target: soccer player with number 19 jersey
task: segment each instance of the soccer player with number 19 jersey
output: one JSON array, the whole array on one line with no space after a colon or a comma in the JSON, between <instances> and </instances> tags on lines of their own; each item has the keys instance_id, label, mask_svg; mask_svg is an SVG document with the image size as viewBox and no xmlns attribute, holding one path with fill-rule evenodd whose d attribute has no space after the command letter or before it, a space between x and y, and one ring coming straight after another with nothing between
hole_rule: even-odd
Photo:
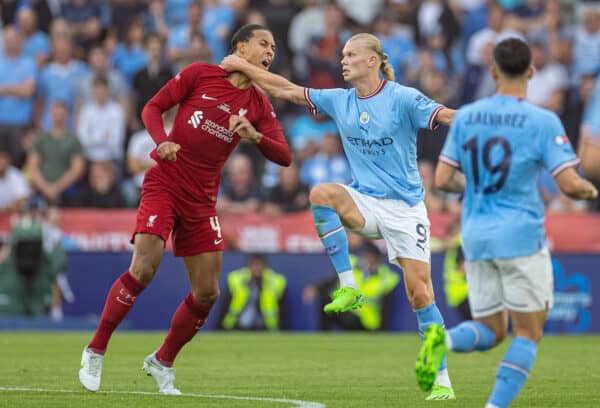
<instances>
[{"instance_id":1,"label":"soccer player with number 19 jersey","mask_svg":"<svg viewBox=\"0 0 600 408\"><path fill-rule=\"evenodd\" d=\"M189 275L192 290L182 302L174 314L169 332L161 347L144 360L143 369L155 379L162 394L181 394L174 386L173 361L180 350L195 334L206 320L212 306L217 299L224 241L215 208L222 169L227 159L242 138L257 144L258 149L271 161L287 167L291 162L291 153L271 105L263 94L253 85L248 77L240 73L231 74L214 65L195 63L187 67L161 89L149 102L142 113L144 124L158 147L151 155L158 163L146 173L133 237L134 251L130 268L115 281L108 294L99 326L93 338L83 351L79 378L84 387L92 391L99 390L103 358L111 335L133 305L137 297L151 281L161 261L165 243L172 232L174 256L182 256ZM259 25L249 25L241 28L232 38L232 48L236 54L253 64L267 70L273 60L275 48L273 36L269 30ZM180 105L170 137L165 133L161 114L176 105Z\"/></svg>"},{"instance_id":2,"label":"soccer player with number 19 jersey","mask_svg":"<svg viewBox=\"0 0 600 408\"><path fill-rule=\"evenodd\" d=\"M485 351L499 344L506 337L508 317L512 324L513 340L498 368L495 386L485 408L506 408L517 397L533 366L546 317L553 301L553 273L544 230L544 207L537 185L538 176L542 166L550 171L562 192L574 199L593 199L599 194L592 184L580 177L574 168L579 163L557 115L525 101L528 79L534 74L529 47L521 39L511 38L498 43L494 50L494 65L490 71L497 83L497 94L463 107L455 117L442 152L436 173L436 185L446 190L464 193L461 227L470 305L473 321L466 321L447 331L441 325L431 325L427 330L417 362L417 380L429 387L448 349L458 352Z\"/></svg>"}]
</instances>

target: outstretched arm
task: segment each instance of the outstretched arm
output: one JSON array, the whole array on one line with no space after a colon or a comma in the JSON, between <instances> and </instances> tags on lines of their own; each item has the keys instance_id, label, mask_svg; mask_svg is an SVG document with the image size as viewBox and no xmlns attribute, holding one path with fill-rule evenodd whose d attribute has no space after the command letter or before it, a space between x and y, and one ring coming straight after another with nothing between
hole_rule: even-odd
<instances>
[{"instance_id":1,"label":"outstretched arm","mask_svg":"<svg viewBox=\"0 0 600 408\"><path fill-rule=\"evenodd\" d=\"M223 69L229 72L233 72L237 71L242 73L247 76L262 89L273 97L283 99L299 105L304 105L308 106L308 102L305 97L304 92L304 88L297 85L291 82L279 75L271 73L263 69L248 62L244 59L236 55L229 55L223 59L220 65Z\"/></svg>"},{"instance_id":2,"label":"outstretched arm","mask_svg":"<svg viewBox=\"0 0 600 408\"><path fill-rule=\"evenodd\" d=\"M435 121L441 124L448 126L451 124L453 119L456 112L456 110L451 109L443 107L440 111L439 111L434 119L435 119Z\"/></svg>"}]
</instances>

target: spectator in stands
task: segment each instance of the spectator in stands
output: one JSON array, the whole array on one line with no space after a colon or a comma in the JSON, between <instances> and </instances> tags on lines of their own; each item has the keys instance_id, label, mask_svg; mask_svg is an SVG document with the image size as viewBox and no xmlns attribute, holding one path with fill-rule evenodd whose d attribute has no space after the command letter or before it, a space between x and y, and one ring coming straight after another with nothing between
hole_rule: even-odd
<instances>
[{"instance_id":1,"label":"spectator in stands","mask_svg":"<svg viewBox=\"0 0 600 408\"><path fill-rule=\"evenodd\" d=\"M583 22L579 24L575 31L573 51L573 64L576 82L582 74L589 73L596 73L600 72L600 10L593 7L588 7L583 16Z\"/></svg>"},{"instance_id":2,"label":"spectator in stands","mask_svg":"<svg viewBox=\"0 0 600 408\"><path fill-rule=\"evenodd\" d=\"M370 242L365 242L361 248L352 252L350 258L352 269L358 287L364 298L364 303L362 307L348 312L333 314L327 314L323 312L323 306L328 303L332 292L337 289L338 283L337 274L333 270L330 276L314 285L309 285L303 289L303 303L310 303L319 300L320 330L331 330L336 328L347 330L366 330L373 331L390 329L392 310L392 293L400 281L399 275L384 262L384 258L378 247ZM349 237L357 235L349 234Z\"/></svg>"},{"instance_id":3,"label":"spectator in stands","mask_svg":"<svg viewBox=\"0 0 600 408\"><path fill-rule=\"evenodd\" d=\"M307 210L309 207L309 189L307 185L301 183L299 175L299 168L294 162L288 167L281 167L279 173L279 183L272 188L265 201L263 209L264 214L268 216L277 216L286 213L290 213Z\"/></svg>"},{"instance_id":4,"label":"spectator in stands","mask_svg":"<svg viewBox=\"0 0 600 408\"><path fill-rule=\"evenodd\" d=\"M527 87L527 99L534 104L547 109L551 110L560 115L562 112L566 95L566 90L569 84L568 73L565 67L552 61L545 43L535 42L530 45L532 56L532 63L535 68L535 72L533 76L529 81Z\"/></svg>"},{"instance_id":5,"label":"spectator in stands","mask_svg":"<svg viewBox=\"0 0 600 408\"><path fill-rule=\"evenodd\" d=\"M52 57L51 62L44 66L41 72L37 89L37 106L38 116L41 111L41 122L35 124L48 132L52 127L52 120L51 116L52 107L56 101L60 101L66 104L69 113L67 124L67 129L73 129L73 118L76 95L77 85L82 77L87 73L87 68L85 64L73 58L73 43L68 33L68 29L61 24L53 25L56 34L52 38Z\"/></svg>"},{"instance_id":6,"label":"spectator in stands","mask_svg":"<svg viewBox=\"0 0 600 408\"><path fill-rule=\"evenodd\" d=\"M127 32L130 22L142 17L142 15L149 7L149 1L145 0L113 0L109 2L104 1L103 4L110 3L109 9L110 13L108 13L111 26L116 27L118 38L126 38Z\"/></svg>"},{"instance_id":7,"label":"spectator in stands","mask_svg":"<svg viewBox=\"0 0 600 408\"><path fill-rule=\"evenodd\" d=\"M202 62L211 63L214 59L210 48L209 47L203 34L199 32L195 32L190 35L189 46L187 56L179 58L177 64L175 64L174 68L176 72L183 70L186 66L195 62Z\"/></svg>"},{"instance_id":8,"label":"spectator in stands","mask_svg":"<svg viewBox=\"0 0 600 408\"><path fill-rule=\"evenodd\" d=\"M76 44L86 50L90 49L91 45L99 41L102 31L102 26L101 22L102 12L101 5L94 1L82 0L67 0L62 3L61 10L61 14L69 23L73 31L74 37Z\"/></svg>"},{"instance_id":9,"label":"spectator in stands","mask_svg":"<svg viewBox=\"0 0 600 408\"><path fill-rule=\"evenodd\" d=\"M34 58L38 66L42 65L48 60L50 52L50 43L47 34L38 29L37 18L36 12L32 8L26 7L22 7L17 14L17 25L20 32L24 39L23 54L28 56Z\"/></svg>"},{"instance_id":10,"label":"spectator in stands","mask_svg":"<svg viewBox=\"0 0 600 408\"><path fill-rule=\"evenodd\" d=\"M112 55L111 60L112 65L120 72L129 84L133 81L135 73L144 68L147 63L147 56L144 49L144 40L145 34L143 25L139 20L135 20L128 26L126 41L117 45Z\"/></svg>"},{"instance_id":11,"label":"spectator in stands","mask_svg":"<svg viewBox=\"0 0 600 408\"><path fill-rule=\"evenodd\" d=\"M373 25L374 33L381 42L383 50L388 56L388 60L394 68L396 75L396 81L400 83L404 83L404 78L409 67L416 58L417 54L415 44L411 37L397 30L394 21L394 15L388 10L380 14L375 20Z\"/></svg>"},{"instance_id":12,"label":"spectator in stands","mask_svg":"<svg viewBox=\"0 0 600 408\"><path fill-rule=\"evenodd\" d=\"M125 200L116 182L116 174L115 167L112 161L95 161L90 163L88 180L79 193L73 204L79 207L106 208L117 208L125 206Z\"/></svg>"},{"instance_id":13,"label":"spectator in stands","mask_svg":"<svg viewBox=\"0 0 600 408\"><path fill-rule=\"evenodd\" d=\"M344 43L349 37L349 33L345 30L344 23L344 16L339 7L334 4L326 5L324 10L325 32L321 35L312 38L311 45L307 50L307 54L309 69L309 86L312 88L326 88L343 87L344 84L340 69L341 51Z\"/></svg>"},{"instance_id":14,"label":"spectator in stands","mask_svg":"<svg viewBox=\"0 0 600 408\"><path fill-rule=\"evenodd\" d=\"M76 136L69 131L67 125L68 107L64 102L56 101L52 106L52 127L50 131L43 131L35 140L33 150L29 153L26 166L35 189L51 204L61 204L76 193L75 183L81 179L85 169L85 162L83 158L81 145Z\"/></svg>"},{"instance_id":15,"label":"spectator in stands","mask_svg":"<svg viewBox=\"0 0 600 408\"><path fill-rule=\"evenodd\" d=\"M26 202L30 194L30 190L26 180L20 170L11 165L11 157L9 152L4 146L0 145L0 192L0 214L18 212L23 209Z\"/></svg>"},{"instance_id":16,"label":"spectator in stands","mask_svg":"<svg viewBox=\"0 0 600 408\"><path fill-rule=\"evenodd\" d=\"M168 26L171 30L175 28L180 26L185 25L189 10L188 8L191 3L196 0L163 0L165 4L165 19Z\"/></svg>"},{"instance_id":17,"label":"spectator in stands","mask_svg":"<svg viewBox=\"0 0 600 408\"><path fill-rule=\"evenodd\" d=\"M96 76L93 81L93 99L82 106L78 119L77 134L86 158L91 161L104 161L111 160L117 163L123 159L123 155L125 131L125 115L121 106L110 98L109 80L104 76Z\"/></svg>"},{"instance_id":18,"label":"spectator in stands","mask_svg":"<svg viewBox=\"0 0 600 408\"><path fill-rule=\"evenodd\" d=\"M122 75L117 71L109 67L108 55L102 46L93 46L89 53L88 57L89 71L82 77L77 85L77 104L80 109L83 104L91 102L94 98L94 78L101 76L106 77L108 81L110 90L110 95L112 99L119 102L125 112L129 105L129 89Z\"/></svg>"},{"instance_id":19,"label":"spectator in stands","mask_svg":"<svg viewBox=\"0 0 600 408\"><path fill-rule=\"evenodd\" d=\"M223 330L279 330L288 328L287 313L287 305L286 278L282 275L269 268L265 256L261 254L249 254L247 261L247 266L230 272L227 277L227 284L221 302L220 325Z\"/></svg>"},{"instance_id":20,"label":"spectator in stands","mask_svg":"<svg viewBox=\"0 0 600 408\"><path fill-rule=\"evenodd\" d=\"M221 194L217 203L217 208L218 212L241 214L255 212L259 207L261 203L261 194L259 186L254 181L252 163L249 157L243 154L237 153L231 157L227 169L227 180L223 183Z\"/></svg>"},{"instance_id":21,"label":"spectator in stands","mask_svg":"<svg viewBox=\"0 0 600 408\"><path fill-rule=\"evenodd\" d=\"M35 62L32 58L24 55L21 50L22 44L22 38L19 32L12 26L6 26L4 30L4 55L0 55L0 145L6 148L10 155L13 163L20 165L23 159L22 139L25 128L32 122L33 106L33 95L35 90L37 71Z\"/></svg>"},{"instance_id":22,"label":"spectator in stands","mask_svg":"<svg viewBox=\"0 0 600 408\"><path fill-rule=\"evenodd\" d=\"M290 143L297 156L297 160L303 162L311 156L315 154L318 146L322 141L327 133L338 133L337 125L328 116L318 113L314 115L306 113L299 116L292 124L289 133Z\"/></svg>"},{"instance_id":23,"label":"spectator in stands","mask_svg":"<svg viewBox=\"0 0 600 408\"><path fill-rule=\"evenodd\" d=\"M151 98L159 90L173 77L173 72L170 66L164 63L164 42L162 38L156 34L151 34L146 37L145 45L145 49L148 60L146 66L136 73L133 80L133 89L135 97L136 115L136 119L140 120L142 110L145 105Z\"/></svg>"},{"instance_id":24,"label":"spectator in stands","mask_svg":"<svg viewBox=\"0 0 600 408\"><path fill-rule=\"evenodd\" d=\"M300 78L305 79L308 77L308 67L306 57L306 53L310 45L312 38L320 36L325 32L325 24L323 6L324 1L320 0L306 0L302 9L293 16L290 23L288 35L288 41L289 47L294 55L293 64L294 74Z\"/></svg>"},{"instance_id":25,"label":"spectator in stands","mask_svg":"<svg viewBox=\"0 0 600 408\"><path fill-rule=\"evenodd\" d=\"M204 0L204 10L202 14L202 24L204 37L213 56L213 61L217 62L224 58L229 48L228 40L235 21L235 15L233 10L227 3L217 0Z\"/></svg>"},{"instance_id":26,"label":"spectator in stands","mask_svg":"<svg viewBox=\"0 0 600 408\"><path fill-rule=\"evenodd\" d=\"M181 67L193 57L193 52L191 48L191 40L193 35L197 33L202 33L202 24L203 8L201 2L194 1L189 4L187 18L187 24L178 27L172 30L170 34L167 46L169 59L175 66ZM206 62L213 62L212 61L204 61Z\"/></svg>"},{"instance_id":27,"label":"spectator in stands","mask_svg":"<svg viewBox=\"0 0 600 408\"><path fill-rule=\"evenodd\" d=\"M168 38L170 33L170 29L167 23L166 19L165 0L149 0L148 10L142 15L145 31L159 36L164 39Z\"/></svg>"},{"instance_id":28,"label":"spectator in stands","mask_svg":"<svg viewBox=\"0 0 600 408\"><path fill-rule=\"evenodd\" d=\"M323 182L331 182L343 184L348 184L352 178L351 170L341 148L337 134L326 134L319 147L318 153L313 157L310 158L302 165L300 177L303 183L307 184L311 188Z\"/></svg>"},{"instance_id":29,"label":"spectator in stands","mask_svg":"<svg viewBox=\"0 0 600 408\"><path fill-rule=\"evenodd\" d=\"M514 36L524 38L521 33L509 27L505 18L505 12L502 6L493 2L489 2L487 10L487 26L474 34L470 39L467 50L467 63L473 65L482 65L483 48L489 43L495 44L505 38Z\"/></svg>"}]
</instances>

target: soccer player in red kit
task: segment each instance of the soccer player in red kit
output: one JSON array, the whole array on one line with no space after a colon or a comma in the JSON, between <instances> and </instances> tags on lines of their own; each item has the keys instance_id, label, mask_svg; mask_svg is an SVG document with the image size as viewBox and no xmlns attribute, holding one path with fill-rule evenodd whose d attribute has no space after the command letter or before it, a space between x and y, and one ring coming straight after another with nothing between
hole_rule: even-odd
<instances>
[{"instance_id":1,"label":"soccer player in red kit","mask_svg":"<svg viewBox=\"0 0 600 408\"><path fill-rule=\"evenodd\" d=\"M151 156L158 162L145 175L133 238L134 248L130 267L114 283L108 294L99 326L94 336L83 352L79 378L84 387L92 391L99 390L103 358L111 335L133 305L136 299L153 278L162 258L165 243L171 232L174 255L183 257L191 285L191 291L175 311L168 334L160 348L144 360L143 369L156 380L160 392L166 394L181 394L174 386L174 373L173 362L183 346L190 341L203 324L219 294L219 281L224 243L215 207L220 182L221 171L227 159L242 138L255 143L266 158L283 166L290 166L291 153L271 105L266 98L243 74L226 72L217 66L198 62L190 65L167 83L147 104L142 113L143 123L158 146ZM275 44L271 32L260 24L241 27L231 40L233 52L251 63L268 70L274 56ZM179 107L170 136L165 133L161 114L179 103Z\"/></svg>"}]
</instances>

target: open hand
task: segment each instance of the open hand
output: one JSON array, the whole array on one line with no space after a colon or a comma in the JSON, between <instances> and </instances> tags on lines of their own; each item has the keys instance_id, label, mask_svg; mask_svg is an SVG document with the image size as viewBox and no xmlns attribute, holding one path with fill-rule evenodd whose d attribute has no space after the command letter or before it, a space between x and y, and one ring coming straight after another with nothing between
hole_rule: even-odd
<instances>
[{"instance_id":1,"label":"open hand","mask_svg":"<svg viewBox=\"0 0 600 408\"><path fill-rule=\"evenodd\" d=\"M245 59L233 54L227 56L223 59L219 65L221 68L229 72L242 71L244 66L248 63Z\"/></svg>"},{"instance_id":2,"label":"open hand","mask_svg":"<svg viewBox=\"0 0 600 408\"><path fill-rule=\"evenodd\" d=\"M240 138L249 140L255 143L259 143L262 139L263 135L255 129L251 123L244 116L236 115L231 115L229 122L229 128L233 133L237 133L240 137Z\"/></svg>"},{"instance_id":3,"label":"open hand","mask_svg":"<svg viewBox=\"0 0 600 408\"><path fill-rule=\"evenodd\" d=\"M176 154L182 147L178 144L170 141L166 141L159 144L157 148L157 153L160 158L167 161L176 161Z\"/></svg>"}]
</instances>

